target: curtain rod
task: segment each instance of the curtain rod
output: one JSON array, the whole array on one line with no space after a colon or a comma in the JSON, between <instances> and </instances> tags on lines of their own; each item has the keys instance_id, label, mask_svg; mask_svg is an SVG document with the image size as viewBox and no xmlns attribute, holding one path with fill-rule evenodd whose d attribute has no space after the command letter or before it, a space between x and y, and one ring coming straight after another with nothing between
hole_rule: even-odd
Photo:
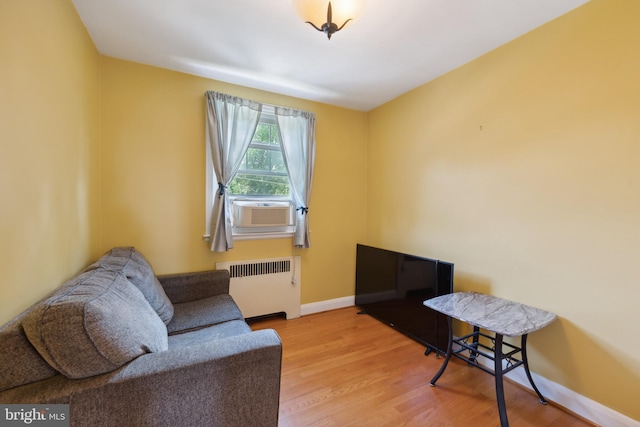
<instances>
[{"instance_id":1,"label":"curtain rod","mask_svg":"<svg viewBox=\"0 0 640 427\"><path fill-rule=\"evenodd\" d=\"M275 109L276 108L287 108L307 113L314 114L315 116L315 113L305 110L288 106L277 105L263 102L235 95L225 93L211 90L207 91L205 91L205 95L210 92L211 93L217 93L223 95L239 98L258 103L262 105L264 108L264 106Z\"/></svg>"}]
</instances>

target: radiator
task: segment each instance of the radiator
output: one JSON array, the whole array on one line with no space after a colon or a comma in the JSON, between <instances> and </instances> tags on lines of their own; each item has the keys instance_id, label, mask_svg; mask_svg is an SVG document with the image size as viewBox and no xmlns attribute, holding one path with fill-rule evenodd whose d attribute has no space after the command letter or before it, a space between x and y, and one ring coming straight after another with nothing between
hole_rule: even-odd
<instances>
[{"instance_id":1,"label":"radiator","mask_svg":"<svg viewBox=\"0 0 640 427\"><path fill-rule=\"evenodd\" d=\"M230 293L242 312L245 318L249 318L285 312L287 319L300 317L300 256L292 257L216 263L216 268L230 271Z\"/></svg>"}]
</instances>

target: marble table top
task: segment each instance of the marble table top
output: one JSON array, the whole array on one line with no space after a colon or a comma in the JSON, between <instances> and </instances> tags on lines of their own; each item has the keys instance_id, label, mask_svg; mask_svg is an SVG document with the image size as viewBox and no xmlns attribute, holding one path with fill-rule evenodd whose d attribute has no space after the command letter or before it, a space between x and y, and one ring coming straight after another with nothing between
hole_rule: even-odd
<instances>
[{"instance_id":1,"label":"marble table top","mask_svg":"<svg viewBox=\"0 0 640 427\"><path fill-rule=\"evenodd\" d=\"M544 327L554 321L557 316L550 312L512 301L484 294L472 292L458 292L440 296L424 301L425 306L452 317L470 324L495 333L511 337L524 335Z\"/></svg>"}]
</instances>

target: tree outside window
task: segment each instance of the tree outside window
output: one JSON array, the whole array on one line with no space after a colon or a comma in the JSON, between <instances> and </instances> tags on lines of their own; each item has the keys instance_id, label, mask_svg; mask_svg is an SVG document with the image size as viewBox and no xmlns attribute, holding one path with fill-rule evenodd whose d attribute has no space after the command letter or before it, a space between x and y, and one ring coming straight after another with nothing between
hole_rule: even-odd
<instances>
[{"instance_id":1,"label":"tree outside window","mask_svg":"<svg viewBox=\"0 0 640 427\"><path fill-rule=\"evenodd\" d=\"M229 194L237 196L267 196L290 197L290 186L288 174L284 161L277 128L274 121L270 121L266 118L261 118L249 148L243 159L239 170L229 186Z\"/></svg>"}]
</instances>

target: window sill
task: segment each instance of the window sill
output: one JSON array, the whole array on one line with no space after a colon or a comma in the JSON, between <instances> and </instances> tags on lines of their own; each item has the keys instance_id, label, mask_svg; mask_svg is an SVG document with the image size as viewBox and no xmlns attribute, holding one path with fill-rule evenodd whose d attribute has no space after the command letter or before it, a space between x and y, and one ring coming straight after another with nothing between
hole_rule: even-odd
<instances>
[{"instance_id":1,"label":"window sill","mask_svg":"<svg viewBox=\"0 0 640 427\"><path fill-rule=\"evenodd\" d=\"M294 234L293 232L279 232L268 232L236 233L232 234L234 241L253 240L280 239L292 238Z\"/></svg>"},{"instance_id":2,"label":"window sill","mask_svg":"<svg viewBox=\"0 0 640 427\"><path fill-rule=\"evenodd\" d=\"M240 231L232 230L232 236L234 241L253 240L281 239L293 238L295 231L292 227L287 227L284 229L268 230L264 229L259 231ZM206 234L202 236L207 243L211 241L211 236Z\"/></svg>"}]
</instances>

